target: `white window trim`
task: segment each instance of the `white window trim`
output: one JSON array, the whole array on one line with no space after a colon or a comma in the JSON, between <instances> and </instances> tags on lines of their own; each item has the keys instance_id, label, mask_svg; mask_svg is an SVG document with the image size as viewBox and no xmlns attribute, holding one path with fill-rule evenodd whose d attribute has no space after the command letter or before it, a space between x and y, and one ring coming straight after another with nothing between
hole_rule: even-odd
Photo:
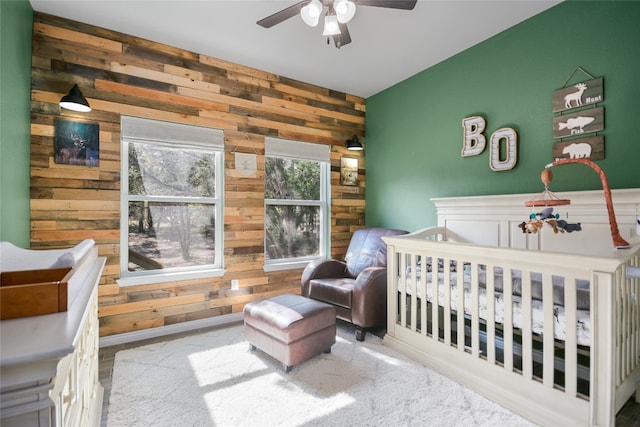
<instances>
[{"instance_id":1,"label":"white window trim","mask_svg":"<svg viewBox=\"0 0 640 427\"><path fill-rule=\"evenodd\" d=\"M324 233L320 235L320 240L319 244L320 252L319 256L269 260L265 259L263 271L268 272L302 268L315 259L327 258L331 252L330 241L331 210L330 177L331 172L330 157L330 149L329 145L316 144L269 137L265 137L265 157L276 157L303 160L317 161L321 163L320 201L303 201L287 199L285 200L273 199L270 204L278 204L319 206L323 220L323 227ZM267 205L265 198L265 210Z\"/></svg>"},{"instance_id":2,"label":"white window trim","mask_svg":"<svg viewBox=\"0 0 640 427\"><path fill-rule=\"evenodd\" d=\"M316 259L325 258L323 257L315 257L311 258L307 258L294 261L284 262L272 262L266 263L263 267L263 272L271 272L288 270L297 269L303 269L311 262Z\"/></svg>"},{"instance_id":3,"label":"white window trim","mask_svg":"<svg viewBox=\"0 0 640 427\"><path fill-rule=\"evenodd\" d=\"M120 230L120 277L116 282L122 287L146 284L214 277L221 277L225 274L224 263L224 195L224 132L219 129L126 116L121 116L121 165ZM128 205L131 198L128 194L129 183L128 178L128 146L130 142L135 143L147 143L169 147L186 147L197 150L204 150L215 153L215 185L217 198L203 198L183 199L187 202L215 201L216 224L215 231L216 250L214 264L210 265L137 272L128 272ZM163 197L143 196L141 199L163 201Z\"/></svg>"}]
</instances>

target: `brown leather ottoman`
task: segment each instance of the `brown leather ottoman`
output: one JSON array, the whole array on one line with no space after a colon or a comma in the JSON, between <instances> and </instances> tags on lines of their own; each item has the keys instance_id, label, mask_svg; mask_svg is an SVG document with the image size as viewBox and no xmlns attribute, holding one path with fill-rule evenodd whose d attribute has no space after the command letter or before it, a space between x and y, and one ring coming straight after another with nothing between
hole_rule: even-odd
<instances>
[{"instance_id":1,"label":"brown leather ottoman","mask_svg":"<svg viewBox=\"0 0 640 427\"><path fill-rule=\"evenodd\" d=\"M245 304L243 315L245 336L253 349L258 348L283 363L285 372L289 372L292 366L297 365L323 352L329 353L336 340L336 309L331 305L294 294L285 294L266 299Z\"/></svg>"}]
</instances>

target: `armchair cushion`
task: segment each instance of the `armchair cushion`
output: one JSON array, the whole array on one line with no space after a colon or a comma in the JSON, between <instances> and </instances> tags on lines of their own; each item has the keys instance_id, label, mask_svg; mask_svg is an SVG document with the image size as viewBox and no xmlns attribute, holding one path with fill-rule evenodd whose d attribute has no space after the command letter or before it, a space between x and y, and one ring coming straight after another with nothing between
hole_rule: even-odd
<instances>
[{"instance_id":1,"label":"armchair cushion","mask_svg":"<svg viewBox=\"0 0 640 427\"><path fill-rule=\"evenodd\" d=\"M385 267L387 263L387 254L386 245L381 239L382 236L401 234L405 234L405 231L381 228L366 228L355 231L353 235L348 248L345 258L348 273L351 277L355 278L365 269L369 267Z\"/></svg>"},{"instance_id":2,"label":"armchair cushion","mask_svg":"<svg viewBox=\"0 0 640 427\"><path fill-rule=\"evenodd\" d=\"M347 269L345 262L333 259L318 259L309 263L304 270L301 279L301 295L309 298L309 285L311 280L329 278L344 278L348 277Z\"/></svg>"},{"instance_id":3,"label":"armchair cushion","mask_svg":"<svg viewBox=\"0 0 640 427\"><path fill-rule=\"evenodd\" d=\"M356 280L351 278L334 278L332 279L315 279L310 282L309 297L317 300L329 302L334 305L340 306L349 309L352 307L352 294Z\"/></svg>"}]
</instances>

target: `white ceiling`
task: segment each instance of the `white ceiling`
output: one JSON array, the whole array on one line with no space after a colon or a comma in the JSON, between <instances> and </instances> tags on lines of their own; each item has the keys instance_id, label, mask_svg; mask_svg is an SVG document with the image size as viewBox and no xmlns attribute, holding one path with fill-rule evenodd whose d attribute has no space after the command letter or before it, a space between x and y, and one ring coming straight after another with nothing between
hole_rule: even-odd
<instances>
[{"instance_id":1,"label":"white ceiling","mask_svg":"<svg viewBox=\"0 0 640 427\"><path fill-rule=\"evenodd\" d=\"M297 15L269 29L258 26L256 21L294 4L299 0L86 0L29 0L34 10L113 30L270 72L286 77L366 98L448 58L559 3L557 0L448 1L420 0L412 11L365 6L358 7L354 19L347 25L353 42L339 49L322 36L322 25L310 28Z\"/></svg>"}]
</instances>

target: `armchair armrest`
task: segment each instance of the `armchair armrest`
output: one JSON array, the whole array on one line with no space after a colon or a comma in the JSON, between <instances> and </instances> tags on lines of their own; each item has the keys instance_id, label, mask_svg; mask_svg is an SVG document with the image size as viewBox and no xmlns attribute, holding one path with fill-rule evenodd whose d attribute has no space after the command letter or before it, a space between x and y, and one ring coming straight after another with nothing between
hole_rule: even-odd
<instances>
[{"instance_id":1,"label":"armchair armrest","mask_svg":"<svg viewBox=\"0 0 640 427\"><path fill-rule=\"evenodd\" d=\"M362 271L356 280L352 295L352 322L366 328L367 327L386 325L387 301L387 267L369 267Z\"/></svg>"},{"instance_id":2,"label":"armchair armrest","mask_svg":"<svg viewBox=\"0 0 640 427\"><path fill-rule=\"evenodd\" d=\"M349 277L345 262L332 259L323 259L318 259L311 262L306 266L302 274L301 281L301 295L307 297L309 296L309 282L314 279L335 278L340 278Z\"/></svg>"}]
</instances>

